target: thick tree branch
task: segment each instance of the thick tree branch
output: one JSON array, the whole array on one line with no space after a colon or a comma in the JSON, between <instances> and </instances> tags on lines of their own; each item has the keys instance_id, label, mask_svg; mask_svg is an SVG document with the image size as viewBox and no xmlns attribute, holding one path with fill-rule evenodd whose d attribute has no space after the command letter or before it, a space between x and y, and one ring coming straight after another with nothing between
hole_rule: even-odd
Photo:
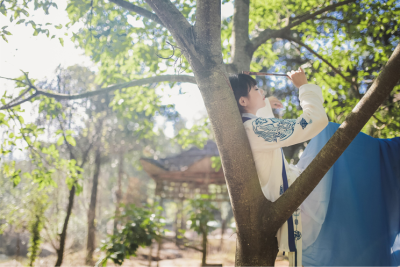
<instances>
[{"instance_id":1,"label":"thick tree branch","mask_svg":"<svg viewBox=\"0 0 400 267\"><path fill-rule=\"evenodd\" d=\"M196 36L194 34L193 28L192 26L178 9L168 0L146 0L147 3L153 10L158 16L165 26L171 33L175 40L182 49L184 54L188 58L187 50L191 50L192 55L195 51L194 46Z\"/></svg>"},{"instance_id":2,"label":"thick tree branch","mask_svg":"<svg viewBox=\"0 0 400 267\"><path fill-rule=\"evenodd\" d=\"M358 84L354 82L348 77L344 76L342 72L338 69L333 66L330 62L325 59L310 47L301 41L292 37L288 35L284 35L283 38L292 42L294 42L298 44L306 49L311 53L320 59L330 67L333 71L339 75L345 80L351 84L358 93Z\"/></svg>"},{"instance_id":3,"label":"thick tree branch","mask_svg":"<svg viewBox=\"0 0 400 267\"><path fill-rule=\"evenodd\" d=\"M364 96L328 142L309 165L284 194L273 203L274 210L279 212L277 215L278 224L282 224L300 205L318 184L323 177L352 141L382 103L388 96L400 79L400 42L393 53L386 65L382 70L380 74Z\"/></svg>"},{"instance_id":4,"label":"thick tree branch","mask_svg":"<svg viewBox=\"0 0 400 267\"><path fill-rule=\"evenodd\" d=\"M27 98L15 103L11 105L8 104L1 107L0 106L0 110L8 109L21 104L28 101L37 96L42 95L53 98L57 100L71 100L85 98L107 93L120 89L135 86L141 86L147 84L163 82L185 82L197 84L193 76L185 75L163 75L153 77L145 78L138 80L127 82L111 86L97 90L73 95L55 93L53 92L49 92L39 89L32 85L32 87L36 92Z\"/></svg>"},{"instance_id":5,"label":"thick tree branch","mask_svg":"<svg viewBox=\"0 0 400 267\"><path fill-rule=\"evenodd\" d=\"M137 13L137 14L152 20L163 26L165 25L163 23L156 14L149 11L141 7L135 5L129 2L122 0L108 0L111 2L130 11Z\"/></svg>"},{"instance_id":6,"label":"thick tree branch","mask_svg":"<svg viewBox=\"0 0 400 267\"><path fill-rule=\"evenodd\" d=\"M253 53L252 44L249 37L249 10L250 0L235 0L234 5L233 23L232 32L232 40L231 51L232 57L231 62L238 68L237 72L245 70L250 63Z\"/></svg>"},{"instance_id":7,"label":"thick tree branch","mask_svg":"<svg viewBox=\"0 0 400 267\"><path fill-rule=\"evenodd\" d=\"M197 53L196 54L204 67L208 64L207 69L214 66L218 66L222 63L222 58L220 53L221 47L221 5L220 1L215 1L203 0L201 1L197 1L196 16L196 23L194 28L195 38L195 42L194 44L197 52L200 52L207 55L207 57L201 56Z\"/></svg>"},{"instance_id":8,"label":"thick tree branch","mask_svg":"<svg viewBox=\"0 0 400 267\"><path fill-rule=\"evenodd\" d=\"M311 14L303 15L294 18L292 23L278 30L275 30L267 29L261 32L258 36L253 38L252 41L254 51L261 45L271 38L278 38L289 31L294 27L308 20L315 18L315 17L328 11L332 11L338 7L351 3L355 2L357 0L348 0L334 4L331 5L321 9Z\"/></svg>"}]
</instances>

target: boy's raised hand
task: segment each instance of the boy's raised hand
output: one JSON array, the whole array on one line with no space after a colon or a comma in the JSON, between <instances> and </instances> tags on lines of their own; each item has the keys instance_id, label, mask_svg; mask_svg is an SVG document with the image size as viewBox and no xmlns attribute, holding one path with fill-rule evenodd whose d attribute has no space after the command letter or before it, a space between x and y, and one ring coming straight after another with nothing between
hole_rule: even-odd
<instances>
[{"instance_id":1,"label":"boy's raised hand","mask_svg":"<svg viewBox=\"0 0 400 267\"><path fill-rule=\"evenodd\" d=\"M299 69L296 71L292 70L291 72L287 72L288 77L297 88L299 88L303 85L308 83L304 71L300 66Z\"/></svg>"},{"instance_id":2,"label":"boy's raised hand","mask_svg":"<svg viewBox=\"0 0 400 267\"><path fill-rule=\"evenodd\" d=\"M283 108L283 106L282 102L275 97L273 96L272 96L268 98L269 101L272 109L278 109Z\"/></svg>"}]
</instances>

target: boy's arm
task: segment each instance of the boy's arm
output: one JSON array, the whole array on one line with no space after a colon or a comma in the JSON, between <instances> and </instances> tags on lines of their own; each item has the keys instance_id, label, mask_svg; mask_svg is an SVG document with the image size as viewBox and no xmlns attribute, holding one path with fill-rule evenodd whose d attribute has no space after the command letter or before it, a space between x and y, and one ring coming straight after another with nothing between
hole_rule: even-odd
<instances>
[{"instance_id":1,"label":"boy's arm","mask_svg":"<svg viewBox=\"0 0 400 267\"><path fill-rule=\"evenodd\" d=\"M277 148L293 145L311 139L324 129L329 122L322 104L323 100L321 88L319 86L312 84L308 84L304 74L301 70L290 77L295 85L300 85L299 92L300 105L303 107L303 113L298 119L282 119L268 118L264 117L247 121L244 125L252 148L254 150L276 149Z\"/></svg>"}]
</instances>

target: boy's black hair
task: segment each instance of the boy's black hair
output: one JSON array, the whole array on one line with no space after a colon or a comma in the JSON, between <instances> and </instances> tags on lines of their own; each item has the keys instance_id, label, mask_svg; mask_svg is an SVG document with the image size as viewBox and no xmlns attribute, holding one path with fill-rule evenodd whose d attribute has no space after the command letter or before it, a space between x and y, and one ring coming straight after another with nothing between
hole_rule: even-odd
<instances>
[{"instance_id":1,"label":"boy's black hair","mask_svg":"<svg viewBox=\"0 0 400 267\"><path fill-rule=\"evenodd\" d=\"M235 74L229 76L229 80L231 84L232 89L234 93L237 104L240 112L243 113L243 107L239 104L238 100L239 102L240 97L247 97L252 87L256 86L257 84L256 80L250 76L245 74Z\"/></svg>"}]
</instances>

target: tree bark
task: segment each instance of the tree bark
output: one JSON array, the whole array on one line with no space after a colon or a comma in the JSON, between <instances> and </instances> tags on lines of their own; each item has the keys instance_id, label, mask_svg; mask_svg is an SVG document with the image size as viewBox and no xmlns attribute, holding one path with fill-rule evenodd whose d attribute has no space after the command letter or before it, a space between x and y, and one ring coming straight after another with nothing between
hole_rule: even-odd
<instances>
[{"instance_id":1,"label":"tree bark","mask_svg":"<svg viewBox=\"0 0 400 267\"><path fill-rule=\"evenodd\" d=\"M88 212L88 229L87 246L86 265L93 265L93 253L95 249L95 237L96 227L94 222L96 213L97 193L99 177L101 164L101 149L100 144L96 152L95 159L95 169L93 177L91 196L89 209Z\"/></svg>"},{"instance_id":2,"label":"tree bark","mask_svg":"<svg viewBox=\"0 0 400 267\"><path fill-rule=\"evenodd\" d=\"M202 94L215 135L229 192L237 227L237 246L236 261L237 265L269 266L273 265L278 251L275 235L278 228L269 227L260 215L271 209L271 203L265 199L260 187L252 154L229 81L228 76L222 63L220 30L221 26L220 16L221 10L221 2L213 0L198 1L196 13L196 24L193 28L169 1L147 0L152 9L169 29L179 46L185 48L185 55L192 67L198 85ZM187 38L192 35L196 38Z\"/></svg>"}]
</instances>

